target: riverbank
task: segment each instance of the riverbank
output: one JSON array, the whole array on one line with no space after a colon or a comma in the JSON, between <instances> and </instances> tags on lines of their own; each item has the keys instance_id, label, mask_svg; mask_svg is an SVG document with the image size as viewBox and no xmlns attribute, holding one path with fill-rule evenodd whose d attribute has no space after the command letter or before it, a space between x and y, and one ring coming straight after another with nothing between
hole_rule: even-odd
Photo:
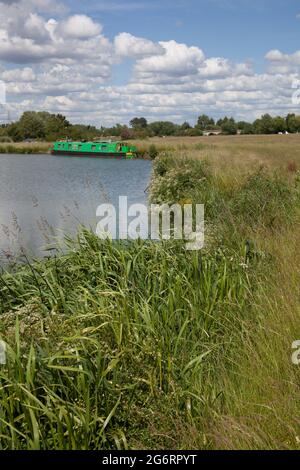
<instances>
[{"instance_id":1,"label":"riverbank","mask_svg":"<svg viewBox=\"0 0 300 470\"><path fill-rule=\"evenodd\" d=\"M44 154L49 153L50 155L50 150L51 144L46 142L39 142L31 143L21 142L19 143L0 143L0 154Z\"/></svg>"},{"instance_id":2,"label":"riverbank","mask_svg":"<svg viewBox=\"0 0 300 470\"><path fill-rule=\"evenodd\" d=\"M237 167L216 156L211 163L196 155L186 158L184 149L176 153L160 155L154 162L154 175L151 187L151 199L156 202L200 202L206 205L206 247L200 252L187 252L181 242L154 243L150 242L114 243L100 240L84 229L75 241L69 241L69 252L1 275L0 280L1 337L8 342L8 365L0 369L2 414L0 421L1 447L19 449L110 449L145 448L150 449L297 448L299 400L297 389L300 370L291 363L291 344L299 335L299 262L297 252L300 201L299 180L296 171L285 162L285 172L278 175L270 165L260 170L251 156Z\"/></svg>"},{"instance_id":3,"label":"riverbank","mask_svg":"<svg viewBox=\"0 0 300 470\"><path fill-rule=\"evenodd\" d=\"M288 165L296 166L296 169L300 169L300 134L293 134L289 135L248 135L226 136L194 137L171 137L161 138L157 137L140 140L134 140L128 141L130 145L137 146L141 158L145 157L153 159L160 153L174 153L194 159L209 159L213 165L219 166L221 159L228 172L228 164L230 163L235 171L237 168L254 167L258 165L264 165L273 169L278 169L286 171ZM50 153L51 142L36 142L0 143L0 153L24 153L41 154Z\"/></svg>"},{"instance_id":4,"label":"riverbank","mask_svg":"<svg viewBox=\"0 0 300 470\"><path fill-rule=\"evenodd\" d=\"M0 154L47 154L51 154L51 143L44 142L40 142L28 143L21 142L19 143L0 143ZM154 145L149 144L148 146L141 147L141 149L137 151L137 158L140 159L151 160L157 157L158 151ZM96 157L91 154L91 157Z\"/></svg>"}]
</instances>

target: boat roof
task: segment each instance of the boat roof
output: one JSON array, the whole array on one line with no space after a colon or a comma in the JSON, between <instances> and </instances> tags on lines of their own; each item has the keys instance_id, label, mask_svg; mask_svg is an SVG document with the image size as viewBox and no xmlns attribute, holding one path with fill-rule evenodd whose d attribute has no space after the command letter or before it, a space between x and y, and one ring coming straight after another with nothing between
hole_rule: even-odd
<instances>
[{"instance_id":1,"label":"boat roof","mask_svg":"<svg viewBox=\"0 0 300 470\"><path fill-rule=\"evenodd\" d=\"M95 144L99 143L108 144L106 143L114 144L123 143L124 145L124 141L114 141L106 140L88 141L83 140L81 141L63 140L58 141L56 142L63 143L79 143L77 144L84 143L88 143Z\"/></svg>"}]
</instances>

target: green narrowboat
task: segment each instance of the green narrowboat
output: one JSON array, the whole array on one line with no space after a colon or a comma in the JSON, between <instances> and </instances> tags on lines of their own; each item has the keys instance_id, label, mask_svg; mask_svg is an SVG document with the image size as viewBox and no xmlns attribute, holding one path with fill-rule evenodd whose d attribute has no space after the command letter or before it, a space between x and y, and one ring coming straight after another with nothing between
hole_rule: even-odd
<instances>
[{"instance_id":1,"label":"green narrowboat","mask_svg":"<svg viewBox=\"0 0 300 470\"><path fill-rule=\"evenodd\" d=\"M131 159L136 157L136 152L137 150L135 146L131 146L124 142L118 141L95 141L91 142L79 141L58 141L53 144L51 151L53 155L77 156L81 157L85 156L109 158L124 158Z\"/></svg>"}]
</instances>

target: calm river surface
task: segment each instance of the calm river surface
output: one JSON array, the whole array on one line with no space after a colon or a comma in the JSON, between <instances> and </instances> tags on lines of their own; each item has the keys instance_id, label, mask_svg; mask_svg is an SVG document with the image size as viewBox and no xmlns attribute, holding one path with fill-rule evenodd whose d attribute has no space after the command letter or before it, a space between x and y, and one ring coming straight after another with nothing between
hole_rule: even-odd
<instances>
[{"instance_id":1,"label":"calm river surface","mask_svg":"<svg viewBox=\"0 0 300 470\"><path fill-rule=\"evenodd\" d=\"M128 204L139 203L147 203L147 195L145 191L150 181L151 169L151 162L143 160L123 160L69 157L63 157L48 155L28 155L0 154L0 265L12 256L17 256L24 250L30 256L40 256L46 253L43 248L54 244L53 236L60 237L64 234L75 234L80 224L87 226L95 230L97 224L96 211L98 205L107 202L114 204L117 209L119 196L128 196Z\"/></svg>"}]
</instances>

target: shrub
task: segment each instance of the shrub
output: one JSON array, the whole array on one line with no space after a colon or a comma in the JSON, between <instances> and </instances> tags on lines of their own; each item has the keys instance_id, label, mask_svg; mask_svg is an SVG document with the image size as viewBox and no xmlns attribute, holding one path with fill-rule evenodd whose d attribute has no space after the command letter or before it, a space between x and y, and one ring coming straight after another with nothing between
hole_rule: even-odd
<instances>
[{"instance_id":1,"label":"shrub","mask_svg":"<svg viewBox=\"0 0 300 470\"><path fill-rule=\"evenodd\" d=\"M153 144L151 144L149 148L149 158L150 156L151 160L153 160L157 157L158 153L158 151L155 145Z\"/></svg>"},{"instance_id":2,"label":"shrub","mask_svg":"<svg viewBox=\"0 0 300 470\"><path fill-rule=\"evenodd\" d=\"M178 202L183 199L190 198L194 195L197 188L200 187L202 188L207 187L208 181L210 174L207 164L205 162L201 161L182 159L174 160L167 154L165 154L156 159L153 170L153 175L154 175L151 186L151 199L157 203L168 203L170 204ZM196 203L204 203L201 201L192 201Z\"/></svg>"}]
</instances>

